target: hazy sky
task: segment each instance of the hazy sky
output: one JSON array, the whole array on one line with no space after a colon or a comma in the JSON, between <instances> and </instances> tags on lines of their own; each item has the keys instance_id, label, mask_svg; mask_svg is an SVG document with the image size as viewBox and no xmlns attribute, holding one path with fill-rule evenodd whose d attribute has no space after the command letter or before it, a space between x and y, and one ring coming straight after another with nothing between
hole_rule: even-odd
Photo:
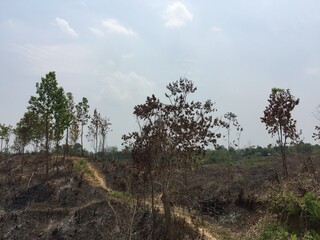
<instances>
[{"instance_id":1,"label":"hazy sky","mask_svg":"<svg viewBox=\"0 0 320 240\"><path fill-rule=\"evenodd\" d=\"M77 102L84 96L88 98L91 109L97 108L102 115L110 118L113 131L109 134L108 145L122 146L121 135L136 129L137 125L132 113L134 105L143 103L148 96L154 93L163 100L167 84L183 77L193 80L198 89L192 98L201 101L209 98L216 103L218 117L229 111L236 113L244 129L241 140L242 146L255 145L265 145L276 142L268 134L260 120L272 87L289 88L294 96L301 100L294 113L306 142L314 143L311 137L314 127L317 122L312 113L320 102L320 0L303 1L299 0L201 0L174 1L162 0L51 0L0 0L0 83L1 87L0 110L0 122L13 125L23 116L31 95L35 95L35 84L50 71L56 71L58 83L67 91L72 91Z\"/></svg>"}]
</instances>

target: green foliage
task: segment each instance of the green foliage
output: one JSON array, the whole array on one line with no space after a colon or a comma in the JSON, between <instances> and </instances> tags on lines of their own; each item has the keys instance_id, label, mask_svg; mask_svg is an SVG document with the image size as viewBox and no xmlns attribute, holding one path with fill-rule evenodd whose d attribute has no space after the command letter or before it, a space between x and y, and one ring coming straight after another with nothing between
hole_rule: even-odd
<instances>
[{"instance_id":1,"label":"green foliage","mask_svg":"<svg viewBox=\"0 0 320 240\"><path fill-rule=\"evenodd\" d=\"M80 173L81 177L82 177L87 174L91 175L92 177L93 175L93 173L91 169L90 169L88 164L86 160L85 159L81 159L77 161L76 161L74 165L74 169L78 172Z\"/></svg>"},{"instance_id":2,"label":"green foliage","mask_svg":"<svg viewBox=\"0 0 320 240\"><path fill-rule=\"evenodd\" d=\"M260 232L259 240L296 240L300 239L305 240L320 240L320 236L319 233L315 232L314 230L306 231L303 233L299 234L298 232L292 231L287 227L289 226L284 225L281 223L276 221L276 222L269 223L265 225L261 233Z\"/></svg>"},{"instance_id":3,"label":"green foliage","mask_svg":"<svg viewBox=\"0 0 320 240\"><path fill-rule=\"evenodd\" d=\"M8 150L8 145L10 137L11 134L13 130L11 125L0 124L0 152L2 152L3 148L3 142L4 140L6 144L5 149L6 153Z\"/></svg>"},{"instance_id":4,"label":"green foliage","mask_svg":"<svg viewBox=\"0 0 320 240\"><path fill-rule=\"evenodd\" d=\"M289 233L287 227L278 222L274 222L274 223L267 224L260 235L259 240L296 240L298 239L296 235L294 234Z\"/></svg>"},{"instance_id":5,"label":"green foliage","mask_svg":"<svg viewBox=\"0 0 320 240\"><path fill-rule=\"evenodd\" d=\"M109 195L115 198L122 200L127 201L131 199L133 200L133 197L129 194L128 193L114 190L110 192L109 191Z\"/></svg>"},{"instance_id":6,"label":"green foliage","mask_svg":"<svg viewBox=\"0 0 320 240\"><path fill-rule=\"evenodd\" d=\"M225 148L218 148L218 149L211 151L207 151L206 155L207 161L207 162L211 164L216 163L224 163L232 161L234 156L231 151L229 151Z\"/></svg>"},{"instance_id":7,"label":"green foliage","mask_svg":"<svg viewBox=\"0 0 320 240\"><path fill-rule=\"evenodd\" d=\"M304 195L303 200L301 207L302 213L305 218L307 223L314 225L315 224L319 224L320 220L320 201L311 193L309 192Z\"/></svg>"},{"instance_id":8,"label":"green foliage","mask_svg":"<svg viewBox=\"0 0 320 240\"><path fill-rule=\"evenodd\" d=\"M312 229L311 231L307 231L303 237L302 239L305 240L320 240L320 235L314 231Z\"/></svg>"},{"instance_id":9,"label":"green foliage","mask_svg":"<svg viewBox=\"0 0 320 240\"><path fill-rule=\"evenodd\" d=\"M43 129L45 140L45 146L47 153L49 150L49 143L51 140L55 140L57 145L61 139L64 131L67 127L66 123L67 113L67 100L62 87L59 87L56 78L55 72L49 72L46 77L41 79L41 82L36 84L36 89L37 96L32 96L30 97L28 110L34 113L38 116L39 125L32 126Z\"/></svg>"},{"instance_id":10,"label":"green foliage","mask_svg":"<svg viewBox=\"0 0 320 240\"><path fill-rule=\"evenodd\" d=\"M302 197L298 197L291 194L279 194L273 197L272 205L271 209L278 214L280 218L288 220L295 220L299 222L301 228L305 227L310 228L317 227L317 225L320 221L320 202L312 193L308 192Z\"/></svg>"},{"instance_id":11,"label":"green foliage","mask_svg":"<svg viewBox=\"0 0 320 240\"><path fill-rule=\"evenodd\" d=\"M89 111L89 107L87 98L83 97L81 102L79 102L76 106L76 116L77 122L81 127L80 131L81 145L82 146L81 150L81 154L83 157L83 137L84 127L88 122L88 121L90 118Z\"/></svg>"}]
</instances>

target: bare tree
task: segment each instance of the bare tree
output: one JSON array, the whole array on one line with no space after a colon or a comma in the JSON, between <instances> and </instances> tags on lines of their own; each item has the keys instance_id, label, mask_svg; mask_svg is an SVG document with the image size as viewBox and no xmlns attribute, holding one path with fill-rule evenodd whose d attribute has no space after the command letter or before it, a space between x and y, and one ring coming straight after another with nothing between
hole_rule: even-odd
<instances>
[{"instance_id":1,"label":"bare tree","mask_svg":"<svg viewBox=\"0 0 320 240\"><path fill-rule=\"evenodd\" d=\"M295 99L291 94L289 89L286 90L277 88L273 88L268 100L269 104L264 111L264 115L261 119L261 122L265 123L267 132L273 137L277 135L277 142L280 147L282 156L283 174L285 178L289 175L288 174L286 159L286 147L289 139L293 140L296 139L298 134L296 128L296 120L293 119L291 113L295 107L295 106L299 104L299 99Z\"/></svg>"},{"instance_id":2,"label":"bare tree","mask_svg":"<svg viewBox=\"0 0 320 240\"><path fill-rule=\"evenodd\" d=\"M315 132L314 132L312 137L313 137L315 141L320 140L320 105L318 105L315 112L313 114L315 118L319 121L319 125L315 126Z\"/></svg>"},{"instance_id":3,"label":"bare tree","mask_svg":"<svg viewBox=\"0 0 320 240\"><path fill-rule=\"evenodd\" d=\"M101 150L102 152L104 158L105 156L105 149L107 133L111 130L110 128L111 124L109 119L101 117L100 120L100 128L99 132L101 137Z\"/></svg>"},{"instance_id":4,"label":"bare tree","mask_svg":"<svg viewBox=\"0 0 320 240\"><path fill-rule=\"evenodd\" d=\"M97 109L94 109L94 112L92 117L91 118L90 124L88 127L87 139L92 142L95 153L95 159L97 158L98 144L98 140L100 124L100 120L101 118L100 113L98 113Z\"/></svg>"},{"instance_id":5,"label":"bare tree","mask_svg":"<svg viewBox=\"0 0 320 240\"><path fill-rule=\"evenodd\" d=\"M228 151L232 145L231 144L231 131L234 127L236 130L236 139L232 141L232 144L237 147L239 147L240 143L241 131L242 133L243 129L238 121L237 116L236 114L232 112L229 112L224 115L225 121L227 125L226 127L227 131L227 135Z\"/></svg>"}]
</instances>

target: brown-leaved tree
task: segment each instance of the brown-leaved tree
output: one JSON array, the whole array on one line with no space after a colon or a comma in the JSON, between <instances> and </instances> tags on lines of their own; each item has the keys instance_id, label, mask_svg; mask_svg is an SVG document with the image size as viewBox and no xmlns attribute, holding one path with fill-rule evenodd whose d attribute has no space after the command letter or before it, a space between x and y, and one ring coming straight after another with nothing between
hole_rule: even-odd
<instances>
[{"instance_id":1,"label":"brown-leaved tree","mask_svg":"<svg viewBox=\"0 0 320 240\"><path fill-rule=\"evenodd\" d=\"M167 235L167 239L173 239L172 218L173 220L171 203L172 197L172 193L175 187L177 174L179 170L186 171L191 169L197 161L206 146L210 145L217 146L217 139L221 137L221 134L217 133L217 127L224 126L224 122L211 116L216 110L209 99L204 103L193 101L188 101L188 96L197 90L192 81L183 78L166 86L170 93L165 94L168 101L167 103L162 102L153 95L147 98L146 103L134 107L134 114L138 121L141 130L122 136L127 145L132 151L132 155L134 163L139 170L147 174L151 185L152 203L152 209L154 213L153 193L155 178L161 189L161 198L165 215L165 219Z\"/></svg>"},{"instance_id":2,"label":"brown-leaved tree","mask_svg":"<svg viewBox=\"0 0 320 240\"><path fill-rule=\"evenodd\" d=\"M281 151L282 157L283 174L285 178L288 176L287 164L286 159L286 147L289 140L296 140L299 134L296 128L296 120L293 119L291 114L295 106L299 104L299 99L295 99L295 97L291 94L289 89L286 90L278 88L273 88L268 100L269 104L264 111L264 116L260 119L266 125L266 129L272 137L276 136Z\"/></svg>"}]
</instances>

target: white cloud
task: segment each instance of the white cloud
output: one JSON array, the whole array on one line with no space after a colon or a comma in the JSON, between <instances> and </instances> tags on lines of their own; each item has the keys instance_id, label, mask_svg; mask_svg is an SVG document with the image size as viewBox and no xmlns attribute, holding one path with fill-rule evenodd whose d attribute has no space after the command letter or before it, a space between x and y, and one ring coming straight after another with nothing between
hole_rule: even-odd
<instances>
[{"instance_id":1,"label":"white cloud","mask_svg":"<svg viewBox=\"0 0 320 240\"><path fill-rule=\"evenodd\" d=\"M78 37L78 33L71 27L67 21L61 18L56 17L55 20L56 25L60 28L61 31L73 37Z\"/></svg>"},{"instance_id":2,"label":"white cloud","mask_svg":"<svg viewBox=\"0 0 320 240\"><path fill-rule=\"evenodd\" d=\"M13 51L19 55L21 59L28 69L37 74L49 71L53 69L58 72L65 73L69 73L76 74L82 72L88 71L88 63L91 59L90 58L91 56L87 49L73 44L71 45L44 45L24 44L20 45L12 44L11 46Z\"/></svg>"},{"instance_id":3,"label":"white cloud","mask_svg":"<svg viewBox=\"0 0 320 240\"><path fill-rule=\"evenodd\" d=\"M122 101L135 100L141 96L145 97L153 93L154 87L154 83L145 78L146 77L141 76L134 72L124 73L120 71L116 71L111 75L108 76L106 80L106 87L101 89L101 93L107 92L111 92L113 97L117 99Z\"/></svg>"},{"instance_id":4,"label":"white cloud","mask_svg":"<svg viewBox=\"0 0 320 240\"><path fill-rule=\"evenodd\" d=\"M165 22L165 26L169 27L170 28L179 28L186 24L186 22L191 21L192 21L193 17L193 16L191 13L183 3L179 2L172 3L174 4L169 5L165 11L164 16L163 16L166 21Z\"/></svg>"},{"instance_id":5,"label":"white cloud","mask_svg":"<svg viewBox=\"0 0 320 240\"><path fill-rule=\"evenodd\" d=\"M116 33L125 35L130 36L136 36L137 34L131 29L126 27L121 24L115 19L107 19L102 21L102 24L107 31L107 32L112 33Z\"/></svg>"}]
</instances>

